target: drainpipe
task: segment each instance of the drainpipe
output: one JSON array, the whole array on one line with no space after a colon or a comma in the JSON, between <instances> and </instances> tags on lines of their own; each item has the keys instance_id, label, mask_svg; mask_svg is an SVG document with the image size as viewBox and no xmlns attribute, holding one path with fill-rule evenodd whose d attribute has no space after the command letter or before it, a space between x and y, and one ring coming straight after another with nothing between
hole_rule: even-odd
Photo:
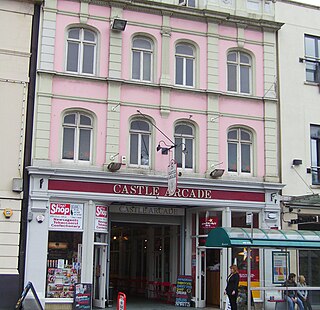
<instances>
[{"instance_id":1,"label":"drainpipe","mask_svg":"<svg viewBox=\"0 0 320 310\"><path fill-rule=\"evenodd\" d=\"M26 239L28 219L27 217L28 213L29 187L29 176L26 167L31 165L32 144L33 122L35 95L35 91L37 68L38 43L40 19L40 12L42 1L36 0L34 6L34 12L32 24L31 44L30 49L31 54L29 66L29 78L28 93L26 117L25 142L24 151L23 174L23 195L21 215L20 232L19 261L18 265L19 277L19 286L22 292L24 286L26 243Z\"/></svg>"}]
</instances>

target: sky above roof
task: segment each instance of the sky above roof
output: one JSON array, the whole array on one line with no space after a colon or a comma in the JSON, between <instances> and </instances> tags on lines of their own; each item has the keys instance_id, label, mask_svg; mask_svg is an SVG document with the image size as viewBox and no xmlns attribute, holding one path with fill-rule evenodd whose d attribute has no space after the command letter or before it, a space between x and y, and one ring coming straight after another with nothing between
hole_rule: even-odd
<instances>
[{"instance_id":1,"label":"sky above roof","mask_svg":"<svg viewBox=\"0 0 320 310\"><path fill-rule=\"evenodd\" d=\"M310 4L320 6L320 0L294 0L292 1L298 2Z\"/></svg>"}]
</instances>

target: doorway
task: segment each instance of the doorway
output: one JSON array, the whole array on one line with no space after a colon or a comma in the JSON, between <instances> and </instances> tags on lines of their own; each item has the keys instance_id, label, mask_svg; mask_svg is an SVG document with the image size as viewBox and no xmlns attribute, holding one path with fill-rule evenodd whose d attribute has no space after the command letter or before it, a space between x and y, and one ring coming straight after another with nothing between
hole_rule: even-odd
<instances>
[{"instance_id":1,"label":"doorway","mask_svg":"<svg viewBox=\"0 0 320 310\"><path fill-rule=\"evenodd\" d=\"M155 299L159 297L159 292L155 292L161 285L161 283L175 283L180 267L180 229L179 225L169 225L149 224L112 222L111 226L110 243L110 280L109 285L113 287L115 292L120 291L131 296Z\"/></svg>"},{"instance_id":2,"label":"doorway","mask_svg":"<svg viewBox=\"0 0 320 310\"><path fill-rule=\"evenodd\" d=\"M93 264L93 306L99 308L105 308L106 304L106 277L107 255L107 247L106 238L107 238L106 234L95 233L94 251Z\"/></svg>"}]
</instances>

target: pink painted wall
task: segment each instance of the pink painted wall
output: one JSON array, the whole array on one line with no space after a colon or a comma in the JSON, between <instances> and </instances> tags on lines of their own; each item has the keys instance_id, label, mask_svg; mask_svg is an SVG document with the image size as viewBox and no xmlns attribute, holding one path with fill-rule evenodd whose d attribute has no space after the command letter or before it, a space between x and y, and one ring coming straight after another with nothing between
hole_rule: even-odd
<instances>
[{"instance_id":1,"label":"pink painted wall","mask_svg":"<svg viewBox=\"0 0 320 310\"><path fill-rule=\"evenodd\" d=\"M123 83L121 87L120 100L133 106L121 105L120 134L119 141L128 141L129 131L129 121L133 115L138 115L137 109L151 118L156 126L160 128L173 140L175 122L182 120L188 120L194 124L196 133L196 172L205 173L207 165L207 116L205 112L207 108L207 93L170 89L169 104L171 111L167 118L163 118L160 113L161 92L159 87L152 87ZM73 79L53 78L53 91L54 95L94 98L105 101L107 104L53 99L52 107L50 159L54 162L59 162L61 147L61 115L66 108L81 108L90 111L96 115L96 125L97 131L95 143L95 165L101 165L105 164L106 129L108 86L107 81L95 81L87 79ZM226 115L218 118L220 131L220 160L225 168L227 164L227 132L229 127L236 124L246 126L252 129L255 134L256 152L258 170L256 174L261 177L264 175L264 152L263 107L262 101L239 99L219 96L219 112ZM158 83L161 76L162 40L161 31L162 17L145 13L131 12L124 9L122 17L128 20L127 28L122 34L122 79L131 80L131 47L132 37L137 34L147 35L154 40L155 64L154 84ZM170 26L174 28L183 29L184 32L172 31L170 39L170 76L174 85L175 49L175 44L180 41L193 42L197 48L197 64L199 71L196 77L197 87L203 90L207 89L207 37L198 35L192 32L206 32L207 24L195 21L187 21L176 18L170 18ZM109 46L109 22L105 20L96 20L88 19L88 25L94 27L98 34L98 76L104 77L108 76ZM219 25L219 35L235 39L231 40L219 39L219 90L226 92L226 56L229 48L237 48L236 36L238 31L235 27ZM54 69L64 73L66 28L70 25L79 25L80 21L78 17L57 15L57 25ZM254 64L256 92L256 96L263 96L263 48L261 44L246 43L243 48L254 55ZM156 152L156 146L161 139L171 144L161 133L153 128L154 133L152 147L154 166L155 170L166 172L169 157ZM109 7L90 5L89 10L90 14L106 18L110 16L110 11ZM59 9L78 13L80 9L79 3L68 1L59 1ZM245 29L245 38L252 41L262 42L263 34L258 31ZM128 143L120 143L120 155L129 155ZM132 22L142 22L153 25L149 28L135 26ZM192 113L188 110L204 111L202 113ZM250 119L251 115L262 119ZM146 107L137 107L144 104ZM226 116L230 114L234 117Z\"/></svg>"},{"instance_id":2,"label":"pink painted wall","mask_svg":"<svg viewBox=\"0 0 320 310\"><path fill-rule=\"evenodd\" d=\"M140 104L146 104L155 106L159 106L160 104L160 89L158 88L143 87L143 86L138 87L135 85L123 85L121 89L121 101L126 102L130 102Z\"/></svg>"},{"instance_id":3,"label":"pink painted wall","mask_svg":"<svg viewBox=\"0 0 320 310\"><path fill-rule=\"evenodd\" d=\"M66 96L74 96L86 98L93 98L101 100L106 100L107 96L107 88L105 82L101 81L95 81L76 79L77 80L70 79L58 78L54 78L53 83L53 94L56 94Z\"/></svg>"}]
</instances>

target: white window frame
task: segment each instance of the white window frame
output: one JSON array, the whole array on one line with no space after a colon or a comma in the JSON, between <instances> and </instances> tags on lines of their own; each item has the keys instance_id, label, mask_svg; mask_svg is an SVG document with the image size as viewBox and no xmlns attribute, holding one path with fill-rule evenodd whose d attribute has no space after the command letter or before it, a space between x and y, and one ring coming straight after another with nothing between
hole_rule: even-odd
<instances>
[{"instance_id":1,"label":"white window frame","mask_svg":"<svg viewBox=\"0 0 320 310\"><path fill-rule=\"evenodd\" d=\"M253 174L253 165L254 161L253 156L253 135L252 131L246 128L240 127L233 127L228 130L227 135L227 161L228 165L227 169L229 173L227 174L252 176ZM242 172L241 169L242 165L241 148L243 144L250 145L250 172ZM236 144L237 146L237 171L230 171L229 168L229 143ZM246 140L241 141L241 131L243 131L247 132L250 136L250 143ZM230 131L234 131L235 129L237 132L237 139L229 139L228 136Z\"/></svg>"},{"instance_id":2,"label":"white window frame","mask_svg":"<svg viewBox=\"0 0 320 310\"><path fill-rule=\"evenodd\" d=\"M306 81L310 83L320 83L320 37L315 36L306 34L304 37L305 50L305 54L306 74ZM314 52L315 56L314 57L309 55L307 55L306 46L306 39L311 39L315 42L314 47ZM310 71L314 72L315 76L313 80L307 79L307 72ZM308 69L308 65L315 66L315 70L312 70Z\"/></svg>"},{"instance_id":3,"label":"white window frame","mask_svg":"<svg viewBox=\"0 0 320 310\"><path fill-rule=\"evenodd\" d=\"M153 68L154 46L153 42L150 38L142 36L135 36L132 41L132 48L131 55L132 59L131 72L131 79L133 80L145 82L152 82L153 80ZM139 67L140 71L139 73L140 77L139 79L133 77L133 53L135 52L140 54L139 59L140 59L140 63ZM150 80L147 80L143 79L143 74L144 64L143 66L145 54L149 54L151 55L150 60ZM134 43L133 45L135 39L142 39L147 41L151 44L151 48L150 50L141 48L134 47Z\"/></svg>"},{"instance_id":4,"label":"white window frame","mask_svg":"<svg viewBox=\"0 0 320 310\"><path fill-rule=\"evenodd\" d=\"M227 53L227 73L226 75L227 79L226 83L227 85L227 91L229 92L242 94L247 95L251 95L253 91L253 82L252 75L253 77L252 69L253 71L252 57L249 53L237 50L232 50ZM240 70L242 66L249 67L249 79L248 84L249 82L249 92L241 92L241 70ZM236 79L237 77L236 89L235 91L231 90L228 89L229 87L229 78L228 69L229 65L235 65L236 67ZM250 59L250 63L249 64L243 63L240 62L240 54L244 54ZM232 53L236 53L237 55L236 56L237 60L235 62L231 61L228 60L228 55Z\"/></svg>"},{"instance_id":5,"label":"white window frame","mask_svg":"<svg viewBox=\"0 0 320 310\"><path fill-rule=\"evenodd\" d=\"M137 118L135 118L131 120L129 130L129 165L130 167L149 168L151 167L151 140L152 138L151 125L150 121L145 120ZM142 135L149 135L149 146L148 144L149 152L149 160L148 165L143 165L141 162L142 156ZM138 158L138 162L137 164L131 163L131 134L137 134L138 136L138 148L137 152ZM149 131L140 130L132 129L131 128L132 123L136 121L139 121L147 123L149 127Z\"/></svg>"},{"instance_id":6,"label":"white window frame","mask_svg":"<svg viewBox=\"0 0 320 310\"><path fill-rule=\"evenodd\" d=\"M71 111L69 112L64 114L62 120L62 130L61 157L62 161L70 162L87 164L92 163L93 137L93 117L87 113L79 111ZM90 153L89 160L80 160L79 157L80 137L80 133L81 129L91 130L90 131ZM74 134L73 159L63 158L64 134L64 130L65 128L69 128L74 129ZM80 116L82 115L88 117L91 121L91 125L81 125L80 122ZM75 124L64 123L65 116L75 114Z\"/></svg>"},{"instance_id":7,"label":"white window frame","mask_svg":"<svg viewBox=\"0 0 320 310\"><path fill-rule=\"evenodd\" d=\"M191 153L192 159L192 168L186 168L185 166L186 156L187 155L182 152L181 153L181 167L178 167L178 170L189 171L194 171L195 167L195 129L193 125L188 123L177 123L176 125L175 123L174 134L175 143L178 147L181 146L181 150L185 148L189 155L190 151L187 147L186 142L186 140L192 140L192 155ZM176 131L176 127L178 126L181 125L189 127L192 129L192 135L182 134L177 134ZM180 138L182 140L180 144L176 144L176 138ZM176 148L174 148L174 158L176 158Z\"/></svg>"},{"instance_id":8,"label":"white window frame","mask_svg":"<svg viewBox=\"0 0 320 310\"><path fill-rule=\"evenodd\" d=\"M195 48L192 44L184 42L180 42L176 44L175 49L175 85L180 86L192 88L196 87L195 86L196 63ZM192 81L192 85L186 85L187 76L187 72L186 68L187 64L187 59L192 59L193 69ZM177 69L177 65L176 65L178 57L182 58L183 62L182 75L182 84L178 84L176 80ZM184 45L192 48L193 52L192 56L184 54L177 53L176 51L176 47L180 45Z\"/></svg>"},{"instance_id":9,"label":"white window frame","mask_svg":"<svg viewBox=\"0 0 320 310\"><path fill-rule=\"evenodd\" d=\"M310 128L311 132L310 140L311 163L312 183L312 184L318 186L320 185L320 162L318 167L317 163L318 160L317 160L319 156L318 151L320 152L317 147L320 143L320 137L313 137L312 134L312 130L316 130L320 131L320 125L317 125L311 124Z\"/></svg>"},{"instance_id":10,"label":"white window frame","mask_svg":"<svg viewBox=\"0 0 320 310\"><path fill-rule=\"evenodd\" d=\"M81 27L73 27L68 29L67 33L66 48L66 52L65 71L71 73L76 74L87 75L91 76L96 75L96 69L97 63L96 65L97 55L97 35L93 30ZM69 42L78 43L79 48L78 53L78 58L77 71L72 71L68 70L68 48ZM84 73L83 70L84 45L90 45L94 46L93 64L93 72L91 73ZM88 41L84 40L84 32L85 30L91 32L94 36L95 41ZM79 39L69 38L69 32L76 29L80 30L79 31Z\"/></svg>"}]
</instances>

